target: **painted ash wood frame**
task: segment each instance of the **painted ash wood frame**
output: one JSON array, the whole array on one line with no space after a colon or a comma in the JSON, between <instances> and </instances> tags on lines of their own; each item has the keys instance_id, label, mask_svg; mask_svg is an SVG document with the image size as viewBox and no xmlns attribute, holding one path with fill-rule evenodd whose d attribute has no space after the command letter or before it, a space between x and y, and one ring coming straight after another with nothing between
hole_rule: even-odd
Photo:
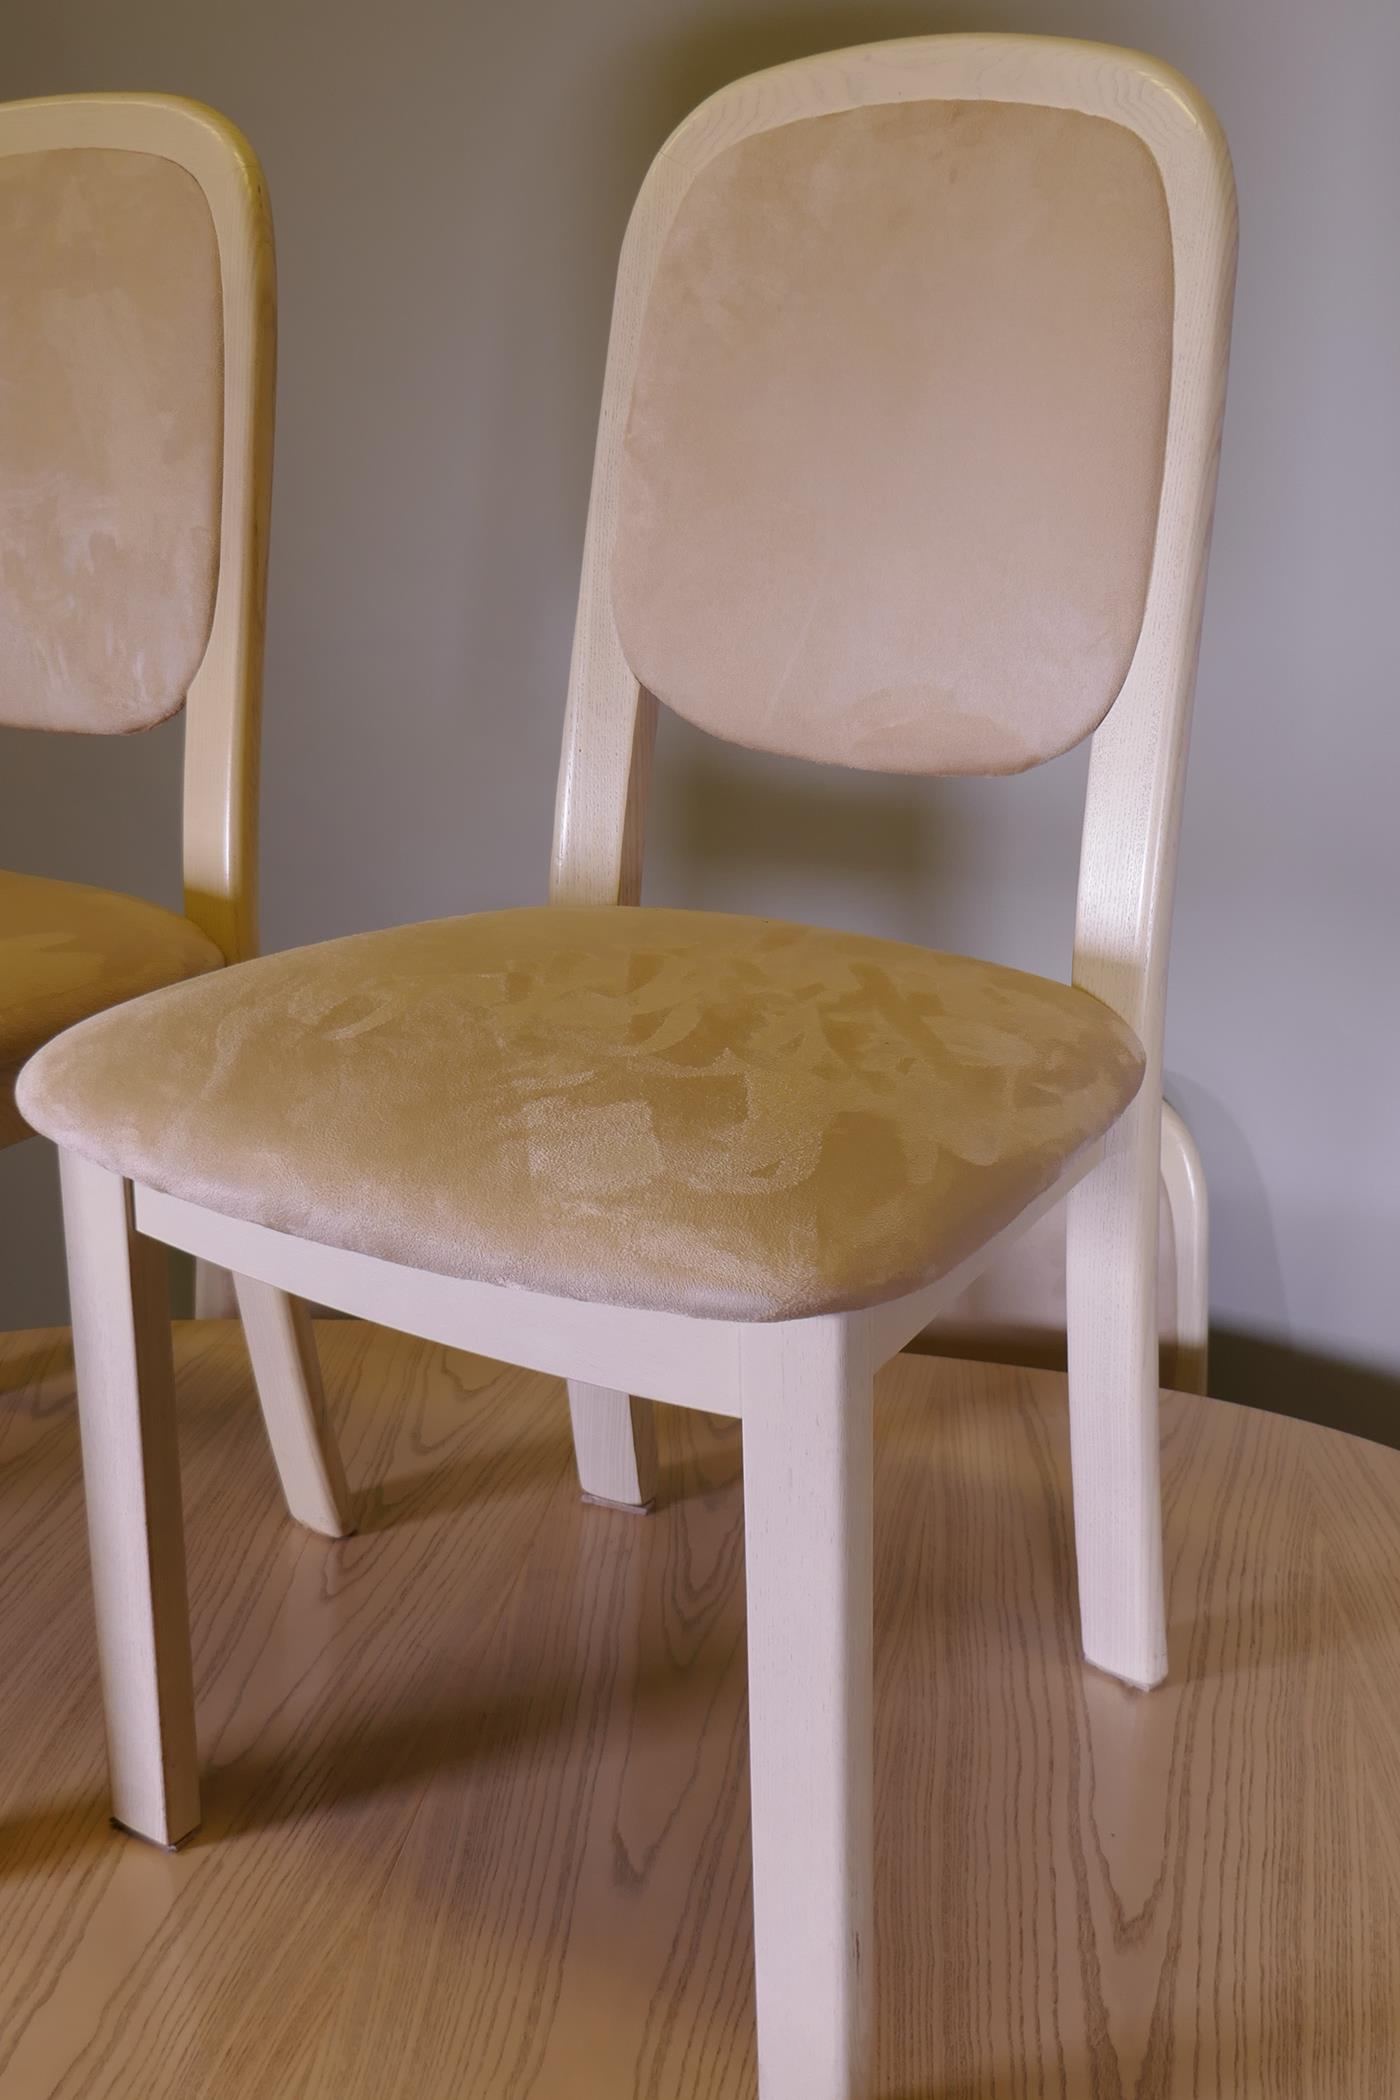
<instances>
[{"instance_id":1,"label":"painted ash wood frame","mask_svg":"<svg viewBox=\"0 0 1400 2100\"><path fill-rule=\"evenodd\" d=\"M973 1273L974 1262L922 1291L873 1309L764 1326L700 1320L446 1278L281 1235L137 1186L70 1154L63 1165L80 1381L128 1458L89 1477L115 1816L166 1845L188 1836L197 1811L187 1673L187 1618L171 1414L163 1404L165 1324L143 1243L158 1239L277 1289L570 1379L585 1487L645 1486L645 1450L627 1451L633 1394L739 1416L744 1423L757 2005L762 2100L866 2100L872 2077L871 1391L873 1375ZM932 97L1017 101L1079 110L1128 125L1155 154L1167 194L1175 269L1173 367L1158 534L1142 631L1124 691L1092 742L1072 978L1127 1020L1147 1050L1147 1076L1137 1101L978 1262L1056 1201L1069 1197L1070 1405L1082 1642L1089 1662L1144 1688L1165 1674L1154 1326L1163 1007L1175 852L1221 421L1234 260L1235 209L1228 153L1211 112L1182 78L1156 62L1106 47L1018 37L917 38L808 59L738 82L710 99L665 144L644 184L624 242L608 360L560 776L552 896L563 906L636 896L654 708L626 666L611 617L608 583L622 431L648 289L668 227L691 180L718 152L760 129L863 104Z\"/></svg>"},{"instance_id":2,"label":"painted ash wood frame","mask_svg":"<svg viewBox=\"0 0 1400 2100\"><path fill-rule=\"evenodd\" d=\"M219 560L209 638L186 698L182 830L184 914L234 963L257 954L258 789L266 589L274 429L276 345L275 255L269 201L258 160L240 132L217 112L181 97L126 93L63 95L0 106L0 156L73 149L126 150L164 158L186 171L198 185L211 215L221 288L223 393ZM258 1388L290 1510L313 1527L339 1537L353 1528L337 1454L324 1432L324 1406L298 1337L305 1332L304 1316L252 1281L239 1292L255 1355ZM231 1280L202 1262L196 1269L197 1311L232 1311ZM0 1140L18 1141L32 1134L17 1116Z\"/></svg>"}]
</instances>

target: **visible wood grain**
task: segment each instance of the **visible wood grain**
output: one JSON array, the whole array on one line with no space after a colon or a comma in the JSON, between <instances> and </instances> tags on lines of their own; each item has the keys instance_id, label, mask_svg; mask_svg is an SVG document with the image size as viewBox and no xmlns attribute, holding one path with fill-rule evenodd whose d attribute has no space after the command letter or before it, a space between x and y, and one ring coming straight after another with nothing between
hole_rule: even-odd
<instances>
[{"instance_id":1,"label":"visible wood grain","mask_svg":"<svg viewBox=\"0 0 1400 2100\"><path fill-rule=\"evenodd\" d=\"M733 1323L603 1304L418 1270L346 1249L319 1245L142 1187L135 1192L138 1224L148 1235L329 1308L372 1319L447 1346L473 1348L522 1365L606 1388L663 1397L670 1403L739 1412L739 1327Z\"/></svg>"},{"instance_id":2,"label":"visible wood grain","mask_svg":"<svg viewBox=\"0 0 1400 2100\"><path fill-rule=\"evenodd\" d=\"M564 905L605 901L627 906L640 904L648 800L658 712L656 700L633 683L622 699L622 721L630 721L630 740L608 737L561 767L558 816L550 892L552 902ZM571 1377L569 1390L576 1465L583 1493L593 1499L642 1510L650 1508L656 1493L656 1432L651 1403L628 1392ZM565 735L566 753L586 725L576 711ZM613 813L621 811L621 829L614 834ZM589 679L576 663L574 681Z\"/></svg>"},{"instance_id":3,"label":"visible wood grain","mask_svg":"<svg viewBox=\"0 0 1400 2100\"><path fill-rule=\"evenodd\" d=\"M289 1514L297 1521L331 1538L346 1537L354 1528L353 1508L336 1440L329 1419L310 1314L304 1302L244 1275L233 1278L241 1321L272 1451Z\"/></svg>"},{"instance_id":4,"label":"visible wood grain","mask_svg":"<svg viewBox=\"0 0 1400 2100\"><path fill-rule=\"evenodd\" d=\"M189 99L158 94L112 93L44 97L0 107L0 155L69 148L100 148L158 155L183 168L198 185L208 206L217 248L221 299L222 461L217 579L209 639L186 701L183 803L184 912L232 962L257 955L258 829L261 713L275 411L276 345L276 269L270 202L257 156L238 129L217 112ZM270 1427L283 1445L316 1441L319 1421L314 1387L297 1385L295 1361L285 1358L264 1400ZM233 1313L232 1279L201 1262L196 1269L196 1310L203 1318ZM12 1105L0 1104L0 1147L31 1135Z\"/></svg>"},{"instance_id":5,"label":"visible wood grain","mask_svg":"<svg viewBox=\"0 0 1400 2100\"><path fill-rule=\"evenodd\" d=\"M873 1900L873 1377L871 1320L810 1320L796 1333L756 1325L743 1337L743 1490L745 1535L755 1991L761 2100L866 2100L871 2090L875 1964Z\"/></svg>"},{"instance_id":6,"label":"visible wood grain","mask_svg":"<svg viewBox=\"0 0 1400 2100\"><path fill-rule=\"evenodd\" d=\"M1066 1220L1062 1210L1045 1218L997 1258L921 1334L918 1345L930 1353L1064 1371L1066 1364ZM1164 1102L1158 1242L1157 1317L1161 1386L1188 1392L1207 1392L1209 1321L1209 1195L1198 1150L1183 1120Z\"/></svg>"},{"instance_id":7,"label":"visible wood grain","mask_svg":"<svg viewBox=\"0 0 1400 2100\"><path fill-rule=\"evenodd\" d=\"M218 253L221 299L223 385L221 507L216 590L208 644L187 696L183 829L185 912L232 961L256 954L258 767L275 394L276 292L272 221L262 171L247 139L221 114L189 99L160 94L102 93L47 97L6 105L0 112L0 154L88 147L159 155L185 170L198 185L208 206Z\"/></svg>"},{"instance_id":8,"label":"visible wood grain","mask_svg":"<svg viewBox=\"0 0 1400 2100\"><path fill-rule=\"evenodd\" d=\"M219 577L209 644L187 699L183 814L185 911L235 961L258 954L258 817L265 626L276 394L276 263L270 203L258 158L235 128L212 112L196 111L203 124L187 149L187 163L206 193L219 247L224 329L224 448Z\"/></svg>"},{"instance_id":9,"label":"visible wood grain","mask_svg":"<svg viewBox=\"0 0 1400 2100\"><path fill-rule=\"evenodd\" d=\"M346 1321L317 1328L332 1406L363 1499L360 1536L335 1544L287 1525L236 1329L176 1327L206 1827L179 1855L165 1856L110 1832L67 1336L16 1335L0 1351L0 2100L754 2100L739 1425L660 1410L664 1498L646 1525L578 1502L562 1385ZM1166 1395L1163 1460L1173 1675L1146 1698L1084 1669L1077 1655L1063 1378L904 1357L880 1378L876 1410L876 2095L894 2100L1389 2100L1400 2087L1394 1952L1400 1932L1400 1455L1299 1422Z\"/></svg>"},{"instance_id":10,"label":"visible wood grain","mask_svg":"<svg viewBox=\"0 0 1400 2100\"><path fill-rule=\"evenodd\" d=\"M1071 1372L1077 1391L1088 1651L1102 1666L1136 1683L1154 1681L1162 1666L1159 1521L1153 1468L1156 1371L1144 1324L1156 1294L1157 1157L1166 976L1178 836L1223 409L1236 254L1236 199L1228 151L1212 110L1182 75L1143 54L1076 40L977 33L910 37L800 58L722 87L683 121L652 162L630 219L618 272L587 526L556 809L552 895L598 903L619 898L636 856L651 702L639 689L620 645L610 599L623 444L652 282L686 191L719 154L773 127L862 107L925 99L985 100L1073 109L1129 127L1148 146L1161 176L1171 229L1173 272L1172 367L1156 538L1142 625L1127 681L1092 743L1077 901L1072 981L1108 1004L1137 1034L1147 1057L1142 1099L1109 1140L1110 1162L1071 1204Z\"/></svg>"},{"instance_id":11,"label":"visible wood grain","mask_svg":"<svg viewBox=\"0 0 1400 2100\"><path fill-rule=\"evenodd\" d=\"M623 1392L569 1379L568 1395L576 1464L581 1491L591 1500L640 1512L648 1510L655 1500L657 1475L656 1433L653 1404Z\"/></svg>"},{"instance_id":12,"label":"visible wood grain","mask_svg":"<svg viewBox=\"0 0 1400 2100\"><path fill-rule=\"evenodd\" d=\"M1156 1298L1161 1096L1151 1091L1140 1095L1109 1133L1102 1163L1069 1193L1066 1212L1067 1349L1077 1564L1083 1652L1091 1663L1139 1689L1158 1685L1167 1670L1166 1617L1161 1539Z\"/></svg>"},{"instance_id":13,"label":"visible wood grain","mask_svg":"<svg viewBox=\"0 0 1400 2100\"><path fill-rule=\"evenodd\" d=\"M126 1829L161 1844L176 1845L197 1827L199 1809L185 1560L166 1253L134 1231L129 1183L66 1150L60 1156L69 1288L79 1392L90 1565L107 1727L112 1814Z\"/></svg>"},{"instance_id":14,"label":"visible wood grain","mask_svg":"<svg viewBox=\"0 0 1400 2100\"><path fill-rule=\"evenodd\" d=\"M209 210L218 256L223 394L219 409L222 445L217 573L209 637L186 698L183 828L184 912L232 962L256 955L260 728L275 408L276 271L270 206L261 168L245 137L220 113L184 97L130 92L59 95L0 105L0 155L94 148L160 156L181 168L197 183ZM219 1307L213 1278L198 1279L204 1316L231 1309L231 1296ZM0 1144L30 1134L12 1109L0 1121Z\"/></svg>"}]
</instances>

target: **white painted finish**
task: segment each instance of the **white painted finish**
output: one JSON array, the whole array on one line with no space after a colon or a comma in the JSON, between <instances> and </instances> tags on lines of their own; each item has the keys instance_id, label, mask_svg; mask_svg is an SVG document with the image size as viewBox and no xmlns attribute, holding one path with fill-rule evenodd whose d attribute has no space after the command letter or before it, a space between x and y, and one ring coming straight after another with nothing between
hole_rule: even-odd
<instances>
[{"instance_id":1,"label":"white painted finish","mask_svg":"<svg viewBox=\"0 0 1400 2100\"><path fill-rule=\"evenodd\" d=\"M1166 1673L1165 1612L1162 1584L1155 1315L1163 1025L1176 855L1222 419L1235 261L1235 197L1226 148L1214 122L1196 101L1173 116L1163 105L1138 129L1159 159L1172 223L1175 284L1173 367L1158 538L1140 642L1124 691L1093 739L1080 867L1072 980L1109 1004L1133 1027L1148 1055L1143 1093L1113 1133L1099 1173L1071 1197L1068 1218L1067 1322L1081 1632L1086 1659L1134 1684L1153 1685Z\"/></svg>"},{"instance_id":2,"label":"white painted finish","mask_svg":"<svg viewBox=\"0 0 1400 2100\"><path fill-rule=\"evenodd\" d=\"M251 1277L299 1297L447 1345L471 1350L566 1379L588 1407L607 1409L616 1395L633 1395L736 1417L742 1413L741 1351L754 1326L573 1299L416 1270L353 1251L328 1247L232 1218L138 1184L133 1194L139 1230L205 1260L232 1268L242 1281ZM1101 1140L1080 1152L1059 1182L983 1248L933 1285L868 1311L828 1317L864 1322L876 1367L893 1355L1000 1250L1028 1228L1095 1167L1102 1154ZM804 1347L811 1320L764 1323L760 1331Z\"/></svg>"},{"instance_id":3,"label":"white painted finish","mask_svg":"<svg viewBox=\"0 0 1400 2100\"><path fill-rule=\"evenodd\" d=\"M454 118L425 124L415 96L378 107L375 216L395 254L395 300L365 303L341 342L365 259L357 212L320 210L343 105L319 93L322 47L295 8L271 12L257 55L278 92L250 91L250 40L203 35L197 10L68 0L7 11L4 95L105 81L191 83L248 129L270 176L287 300L293 227L316 223L317 298L283 310L299 346L283 360L274 505L272 559L288 568L269 639L263 838L286 859L265 862L262 938L267 947L496 899L542 895L538 811L553 788L574 596L614 269L628 210L653 146L720 80L799 52L918 27L1000 26L1139 41L1192 74L1226 120L1249 210L1219 519L1213 551L1169 990L1170 1063L1211 1177L1215 1318L1400 1376L1393 1276L1400 1239L1400 1120L1383 1116L1400 1029L1400 972L1375 965L1377 901L1400 895L1398 654L1388 605L1400 444L1394 408L1400 269L1385 263L1400 172L1383 98L1400 65L1400 6L1335 0L1324 10L1259 0L1112 10L1031 0L1001 10L732 8L714 0L663 12L625 0L551 11L547 46L532 11L494 15L491 66L472 66L473 16L444 0L414 10L415 76ZM935 793L727 753L671 721L663 725L647 859L648 897L842 922L1063 970L1061 848L1079 824L1080 760L1001 788L954 782ZM138 890L165 873L178 727L120 753L132 832L110 836L101 752L57 738L4 738L0 860L49 872L58 826L103 842L113 883ZM0 1278L10 1325L63 1318L55 1172L37 1144L0 1160L0 1228L21 1236ZM400 45L382 8L346 0L335 76L360 107ZM528 81L547 50L549 68L606 96L607 122L589 92L525 151L502 80ZM361 823L308 828L314 811L370 811L380 788L422 820L398 830L391 855L360 850ZM453 354L418 359L411 388L393 384L410 314L447 329ZM440 441L466 418L490 447L490 479L459 477ZM1269 1352L1248 1342L1229 1352L1231 1391L1270 1404ZM469 281L448 244L418 239L426 200L458 199ZM375 451L375 501L348 497L346 439ZM391 642L397 690L420 697L384 729L384 657L365 629ZM1346 1013L1346 1083L1312 1093ZM559 269L521 269L565 225L572 235ZM1056 870L1051 893L1025 908L1030 863ZM1302 285L1318 291L1296 328L1276 325ZM521 182L481 183L521 145ZM794 827L830 811L830 848ZM1307 852L1279 811L1306 810ZM1309 957L1309 999L1295 998L1299 956ZM474 578L466 604L440 569ZM332 617L338 594L364 619Z\"/></svg>"},{"instance_id":4,"label":"white painted finish","mask_svg":"<svg viewBox=\"0 0 1400 2100\"><path fill-rule=\"evenodd\" d=\"M760 2091L764 2100L864 2100L871 2088L873 1980L873 1369L868 1321L854 1317L806 1321L800 1334L753 1326L742 1339L743 1446L755 1951Z\"/></svg>"},{"instance_id":5,"label":"white painted finish","mask_svg":"<svg viewBox=\"0 0 1400 2100\"><path fill-rule=\"evenodd\" d=\"M619 1308L431 1274L344 1250L329 1248L227 1217L139 1186L135 1195L137 1220L145 1233L319 1304L454 1347L461 1347L592 1386L637 1393L721 1413L738 1414L738 1327L721 1322Z\"/></svg>"},{"instance_id":6,"label":"white painted finish","mask_svg":"<svg viewBox=\"0 0 1400 2100\"><path fill-rule=\"evenodd\" d=\"M877 1368L907 1345L991 1263L1067 1197L1068 1192L1096 1167L1104 1152L1103 1139L1087 1144L1067 1165L1059 1179L1006 1227L958 1266L920 1291L870 1309L874 1358Z\"/></svg>"},{"instance_id":7,"label":"white painted finish","mask_svg":"<svg viewBox=\"0 0 1400 2100\"><path fill-rule=\"evenodd\" d=\"M174 1845L190 1834L199 1820L193 1692L165 1248L134 1231L129 1184L68 1152L60 1154L72 1323L98 1647L107 1728L113 1817L124 1827L164 1845Z\"/></svg>"},{"instance_id":8,"label":"white painted finish","mask_svg":"<svg viewBox=\"0 0 1400 2100\"><path fill-rule=\"evenodd\" d=\"M1158 1200L1159 1098L1139 1099L1112 1132L1099 1167L1069 1195L1067 1215L1067 1330L1072 1464L1082 1646L1087 1661L1141 1688L1161 1682L1167 1668L1160 1509L1156 1308Z\"/></svg>"},{"instance_id":9,"label":"white painted finish","mask_svg":"<svg viewBox=\"0 0 1400 2100\"><path fill-rule=\"evenodd\" d=\"M559 789L552 893L560 904L635 898L653 712L620 656L607 591L621 432L651 271L685 187L719 148L768 125L865 102L938 95L1049 103L1111 117L1134 128L1158 157L1175 245L1175 345L1160 528L1141 641L1123 694L1093 742L1075 946L1074 979L1128 1020L1147 1050L1146 1086L1095 1162L1087 1152L1030 1218L1093 1166L1070 1195L1072 1408L1081 1603L1088 1657L1134 1683L1154 1683L1164 1667L1152 1325L1166 949L1180 793L1222 401L1235 226L1228 160L1213 120L1170 69L1104 48L1016 38L927 38L802 61L725 89L679 129L647 177L624 246L605 389ZM247 1225L150 1190L134 1192L139 1229L276 1288L576 1381L579 1394L585 1468L625 1394L743 1415L745 1450L756 1947L762 2100L866 2100L871 2084L871 1377L876 1362L908 1339L975 1264L891 1308L751 1327L606 1306L429 1275Z\"/></svg>"},{"instance_id":10,"label":"white painted finish","mask_svg":"<svg viewBox=\"0 0 1400 2100\"><path fill-rule=\"evenodd\" d=\"M1071 1342L1082 1610L1093 1631L1085 1653L1135 1683L1153 1683L1162 1671L1160 1550L1127 1526L1160 1530L1155 1464L1144 1456L1156 1433L1156 1375L1143 1348L1143 1308L1155 1293L1157 1152L1149 1163L1137 1134L1159 1121L1165 983L1179 818L1223 406L1235 256L1235 196L1228 154L1214 117L1183 78L1158 62L1105 47L1007 35L908 39L796 62L719 91L680 125L652 166L631 218L620 264L587 531L556 814L554 886L597 898L617 894L627 832L637 830L639 694L613 626L608 572L615 532L621 443L649 287L667 231L689 184L719 151L769 126L855 106L925 96L1023 101L1077 109L1128 125L1149 145L1162 175L1172 228L1174 276L1173 364L1158 537L1139 644L1123 692L1094 738L1084 822L1073 976L1132 1025L1148 1055L1145 1087L1095 1199L1080 1197L1071 1215L1069 1322L1088 1328Z\"/></svg>"},{"instance_id":11,"label":"white painted finish","mask_svg":"<svg viewBox=\"0 0 1400 2100\"><path fill-rule=\"evenodd\" d=\"M1064 1362L1066 1316L1066 1235L1064 1214L1052 1213L985 1269L956 1299L942 1306L918 1339L935 1354L1041 1367ZM1194 1144L1179 1117L1164 1103L1158 1237L1157 1322L1159 1342L1159 1383L1165 1388L1179 1388L1178 1363L1185 1357L1187 1385L1200 1391L1191 1363L1199 1364L1208 1328L1204 1255L1208 1233L1208 1193ZM1190 1174L1189 1184L1168 1186L1169 1176ZM1186 1323L1186 1348L1178 1315L1179 1306Z\"/></svg>"},{"instance_id":12,"label":"white painted finish","mask_svg":"<svg viewBox=\"0 0 1400 2100\"><path fill-rule=\"evenodd\" d=\"M640 900L647 795L657 722L657 704L650 695L638 692L631 708L626 750L596 775L603 806L577 809L574 837L581 843L577 853L556 859L551 872L551 901L560 904L607 902L635 906ZM599 1502L645 1510L653 1503L656 1490L655 1429L649 1402L629 1393L569 1379L569 1403L576 1464L583 1495ZM611 803L621 809L621 829L613 829Z\"/></svg>"},{"instance_id":13,"label":"white painted finish","mask_svg":"<svg viewBox=\"0 0 1400 2100\"><path fill-rule=\"evenodd\" d=\"M210 637L186 700L183 814L184 912L233 963L257 954L258 781L275 393L276 295L272 221L260 165L242 134L220 114L179 97L122 93L60 96L0 106L0 155L70 148L125 150L159 155L190 173L207 201L216 240L222 300L223 442L219 559ZM299 1386L290 1358L262 1401L275 1446L317 1441L317 1391ZM200 1264L195 1276L195 1310L198 1317L229 1317L235 1308L232 1280Z\"/></svg>"},{"instance_id":14,"label":"white painted finish","mask_svg":"<svg viewBox=\"0 0 1400 2100\"><path fill-rule=\"evenodd\" d=\"M311 1529L331 1538L347 1537L354 1529L353 1509L334 1433L330 1425L310 1315L303 1300L242 1274L234 1279L238 1306L273 1454L290 1516Z\"/></svg>"},{"instance_id":15,"label":"white painted finish","mask_svg":"<svg viewBox=\"0 0 1400 2100\"><path fill-rule=\"evenodd\" d=\"M224 117L194 102L163 95L122 93L56 96L0 107L0 155L72 148L123 150L159 155L190 173L206 198L216 239L222 295L224 402L219 568L209 643L187 696L184 807L184 911L232 961L256 953L257 784L275 377L275 267L270 212L260 167L246 140Z\"/></svg>"},{"instance_id":16,"label":"white painted finish","mask_svg":"<svg viewBox=\"0 0 1400 2100\"><path fill-rule=\"evenodd\" d=\"M657 1454L653 1404L622 1391L596 1386L572 1379L567 1382L575 1458L582 1492L586 1500L643 1513L654 1504L657 1486Z\"/></svg>"},{"instance_id":17,"label":"white painted finish","mask_svg":"<svg viewBox=\"0 0 1400 2100\"><path fill-rule=\"evenodd\" d=\"M1189 1128L1171 1104L1164 1102L1162 1113L1161 1179L1172 1227L1175 1276L1174 1332L1163 1340L1171 1352L1171 1374L1162 1381L1174 1389L1203 1397L1208 1391L1209 1339L1209 1199L1202 1159Z\"/></svg>"}]
</instances>

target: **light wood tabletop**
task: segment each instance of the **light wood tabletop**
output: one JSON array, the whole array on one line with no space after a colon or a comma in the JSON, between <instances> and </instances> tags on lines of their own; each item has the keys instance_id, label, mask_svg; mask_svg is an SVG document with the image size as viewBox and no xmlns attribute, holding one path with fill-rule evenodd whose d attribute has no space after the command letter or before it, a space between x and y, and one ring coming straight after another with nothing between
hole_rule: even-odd
<instances>
[{"instance_id":1,"label":"light wood tabletop","mask_svg":"<svg viewBox=\"0 0 1400 2100\"><path fill-rule=\"evenodd\" d=\"M22 1334L0 1344L0 2100L750 2100L754 2090L739 1425L661 1409L661 1503L650 1518L580 1504L560 1384L350 1322L325 1322L319 1336L361 1532L334 1544L284 1518L237 1327L184 1325L177 1338L206 1824L184 1851L169 1856L109 1830L67 1336ZM1086 1670L1076 1656L1064 1383L1057 1375L902 1357L881 1378L877 1411L877 1932L879 2100L1162 2100L1181 2095L1351 2100L1400 2092L1400 1453L1221 1403L1169 1397L1163 1420L1172 1675L1146 1697Z\"/></svg>"}]
</instances>

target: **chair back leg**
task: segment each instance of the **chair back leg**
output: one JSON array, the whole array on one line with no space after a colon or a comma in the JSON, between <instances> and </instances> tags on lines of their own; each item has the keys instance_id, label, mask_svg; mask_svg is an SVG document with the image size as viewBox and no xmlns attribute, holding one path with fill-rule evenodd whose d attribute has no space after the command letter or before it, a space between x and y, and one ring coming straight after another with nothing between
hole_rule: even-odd
<instances>
[{"instance_id":1,"label":"chair back leg","mask_svg":"<svg viewBox=\"0 0 1400 2100\"><path fill-rule=\"evenodd\" d=\"M872 1377L868 1323L861 1316L816 1319L791 1329L752 1327L741 1341L755 1960L760 2100L866 2100L872 2081L873 1448Z\"/></svg>"},{"instance_id":2,"label":"chair back leg","mask_svg":"<svg viewBox=\"0 0 1400 2100\"><path fill-rule=\"evenodd\" d=\"M653 1404L622 1392L571 1379L567 1385L576 1465L582 1493L587 1500L642 1512L653 1506L658 1478Z\"/></svg>"},{"instance_id":3,"label":"chair back leg","mask_svg":"<svg viewBox=\"0 0 1400 2100\"><path fill-rule=\"evenodd\" d=\"M1162 1558L1158 1408L1157 1265L1160 1131L1160 1095L1137 1101L1111 1133L1102 1163L1069 1193L1067 1208L1067 1327L1072 1475L1082 1646L1087 1661L1128 1683L1147 1689L1163 1680L1167 1667Z\"/></svg>"},{"instance_id":4,"label":"chair back leg","mask_svg":"<svg viewBox=\"0 0 1400 2100\"><path fill-rule=\"evenodd\" d=\"M257 1391L288 1511L294 1520L333 1539L348 1536L354 1531L353 1509L333 1428L330 1424L311 1320L304 1302L274 1287L246 1276L236 1276L234 1284Z\"/></svg>"},{"instance_id":5,"label":"chair back leg","mask_svg":"<svg viewBox=\"0 0 1400 2100\"><path fill-rule=\"evenodd\" d=\"M113 1819L127 1829L165 1846L175 1846L199 1825L199 1807L192 1674L171 1339L167 1249L134 1231L130 1184L66 1150L60 1156L76 1373L100 1669L107 1724Z\"/></svg>"},{"instance_id":6,"label":"chair back leg","mask_svg":"<svg viewBox=\"0 0 1400 2100\"><path fill-rule=\"evenodd\" d=\"M1161 1177L1172 1228L1175 1290L1174 1330L1166 1349L1163 1382L1178 1391L1205 1397L1208 1391L1209 1304L1209 1201L1203 1165L1196 1143L1181 1116L1165 1101L1162 1113Z\"/></svg>"}]
</instances>

